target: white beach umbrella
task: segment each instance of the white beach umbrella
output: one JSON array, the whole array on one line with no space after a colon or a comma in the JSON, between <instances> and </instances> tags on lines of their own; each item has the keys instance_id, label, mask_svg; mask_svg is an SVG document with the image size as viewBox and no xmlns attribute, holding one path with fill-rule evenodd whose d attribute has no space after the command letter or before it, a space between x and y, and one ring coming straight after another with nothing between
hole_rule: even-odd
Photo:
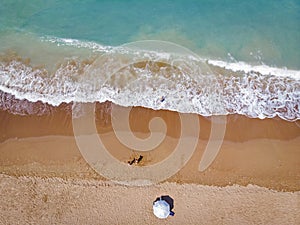
<instances>
[{"instance_id":1,"label":"white beach umbrella","mask_svg":"<svg viewBox=\"0 0 300 225\"><path fill-rule=\"evenodd\" d=\"M161 200L161 199L159 200L155 202L154 201L153 208L153 212L156 217L163 219L163 218L167 218L170 214L170 206L165 200Z\"/></svg>"}]
</instances>

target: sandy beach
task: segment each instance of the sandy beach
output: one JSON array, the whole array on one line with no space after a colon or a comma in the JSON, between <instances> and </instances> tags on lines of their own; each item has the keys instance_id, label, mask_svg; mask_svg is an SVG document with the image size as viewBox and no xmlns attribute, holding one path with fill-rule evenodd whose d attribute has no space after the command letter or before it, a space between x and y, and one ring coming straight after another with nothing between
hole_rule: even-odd
<instances>
[{"instance_id":1,"label":"sandy beach","mask_svg":"<svg viewBox=\"0 0 300 225\"><path fill-rule=\"evenodd\" d=\"M247 224L297 224L299 211L300 172L300 129L297 122L287 122L278 118L261 120L235 115L227 116L226 133L219 154L206 171L200 173L198 166L210 136L211 118L199 116L200 134L195 152L186 165L177 173L162 183L143 187L130 187L116 184L99 175L82 157L73 134L71 107L66 104L52 109L52 114L42 116L30 115L26 116L14 115L6 111L0 111L1 124L0 163L1 206L0 217L3 224L33 223L44 224L82 224L83 220L87 224ZM130 125L133 132L137 137L146 138L149 134L148 124L151 118L158 117L163 118L168 128L165 140L154 150L147 152L139 152L122 145L116 138L111 125L111 102L96 105L96 120L98 134L114 157L124 163L142 154L143 158L140 164L131 166L146 166L155 164L170 155L180 136L180 124L178 113L162 110L158 111L137 107L131 110ZM170 195L174 200L175 216L164 221L156 219L152 212L152 200L161 195Z\"/></svg>"},{"instance_id":2,"label":"sandy beach","mask_svg":"<svg viewBox=\"0 0 300 225\"><path fill-rule=\"evenodd\" d=\"M73 179L29 177L14 177L0 174L0 214L1 224L134 224L232 224L299 224L299 192L279 192L252 185L244 187L235 185L233 186L221 187L187 184L165 183L147 187L128 187L113 184L109 182L81 179ZM175 215L164 220L156 218L152 212L152 202L156 197L165 194L170 195L174 200L174 209Z\"/></svg>"}]
</instances>

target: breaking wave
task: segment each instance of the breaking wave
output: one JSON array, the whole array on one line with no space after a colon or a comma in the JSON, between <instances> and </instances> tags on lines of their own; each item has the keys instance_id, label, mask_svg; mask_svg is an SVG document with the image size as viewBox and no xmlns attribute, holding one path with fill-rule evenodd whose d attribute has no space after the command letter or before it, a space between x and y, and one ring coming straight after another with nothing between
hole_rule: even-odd
<instances>
[{"instance_id":1,"label":"breaking wave","mask_svg":"<svg viewBox=\"0 0 300 225\"><path fill-rule=\"evenodd\" d=\"M230 63L218 60L200 58L187 51L185 53L160 51L158 46L157 51L125 46L118 47L104 46L91 42L85 42L69 39L50 38L46 37L41 40L53 43L57 46L69 46L73 48L85 48L98 54L83 59L78 57L66 58L57 65L53 65L54 69L50 71L44 66L35 67L28 61L17 56L11 57L1 56L0 61L0 108L21 115L32 114L43 115L51 112L52 107L63 103L82 102L101 102L110 101L123 106L141 106L157 110L164 109L186 113L195 113L205 116L235 114L245 115L252 118L271 118L277 116L285 120L294 121L300 119L300 71L271 67L264 65L252 65L242 62Z\"/></svg>"}]
</instances>

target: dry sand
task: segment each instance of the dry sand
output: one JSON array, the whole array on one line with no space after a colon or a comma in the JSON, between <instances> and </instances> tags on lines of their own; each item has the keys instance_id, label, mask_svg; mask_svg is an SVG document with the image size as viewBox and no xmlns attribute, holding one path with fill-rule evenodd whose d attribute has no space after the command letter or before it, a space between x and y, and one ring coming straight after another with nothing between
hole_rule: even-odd
<instances>
[{"instance_id":1,"label":"dry sand","mask_svg":"<svg viewBox=\"0 0 300 225\"><path fill-rule=\"evenodd\" d=\"M51 115L39 116L21 116L13 115L6 111L0 111L0 189L1 193L0 204L0 224L141 224L299 224L299 211L300 201L299 197L300 185L300 128L298 122L287 122L278 118L261 120L235 115L228 116L225 138L218 155L212 165L204 172L198 172L198 166L210 135L211 119L199 116L200 132L198 144L194 154L186 166L164 183L145 187L128 187L114 184L98 174L88 165L81 155L76 144L72 128L72 117L67 104L53 109ZM164 119L168 128L167 137L159 147L148 153L135 151L121 145L112 131L110 120L111 103L97 105L96 123L99 135L113 156L124 163L143 153L144 158L138 166L152 165L167 157L173 150L180 135L180 124L177 113L168 111L156 111L138 107L134 108L130 116L131 128L136 136L143 138L149 136L148 123L151 118L158 116ZM152 202L157 197L166 193L175 199L175 216L163 221L156 219L152 213Z\"/></svg>"},{"instance_id":2,"label":"dry sand","mask_svg":"<svg viewBox=\"0 0 300 225\"><path fill-rule=\"evenodd\" d=\"M189 224L193 225L202 224L287 224L299 224L300 214L299 203L300 193L278 192L251 185L246 187L232 186L222 188L218 187L188 184L165 183L148 187L127 187L101 181L90 181L79 179L65 180L57 178L20 177L18 178L0 174L0 224L128 224ZM175 216L162 220L155 217L152 212L152 203L159 195L169 194L174 200L174 208Z\"/></svg>"}]
</instances>

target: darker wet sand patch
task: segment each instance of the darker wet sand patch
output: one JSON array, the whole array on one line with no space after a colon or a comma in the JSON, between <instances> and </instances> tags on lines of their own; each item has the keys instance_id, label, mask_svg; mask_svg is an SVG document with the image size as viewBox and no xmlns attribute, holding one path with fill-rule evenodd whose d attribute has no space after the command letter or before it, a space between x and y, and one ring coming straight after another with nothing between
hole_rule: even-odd
<instances>
[{"instance_id":1,"label":"darker wet sand patch","mask_svg":"<svg viewBox=\"0 0 300 225\"><path fill-rule=\"evenodd\" d=\"M198 144L192 157L186 165L176 174L167 180L171 182L203 184L207 185L224 186L237 184L245 186L252 184L277 190L292 191L299 191L300 169L300 129L295 122L288 122L278 118L261 120L253 119L238 115L228 115L225 137L219 153L211 166L204 173L198 170L199 163L209 139L212 118L199 116L200 131ZM0 173L17 176L30 176L72 178L97 179L105 180L102 176L98 175L85 161L79 151L73 135L71 114L67 109L72 107L61 106L53 110L51 114L40 116L31 115L25 116L14 115L6 111L0 111L0 119L1 123L0 132ZM134 107L130 115L130 125L133 132L138 138L146 138L150 135L148 125L151 118L158 117L163 118L167 126L166 140L154 150L147 152L141 152L123 145L114 134L110 120L111 103L107 103L97 104L96 123L99 136L112 155L119 160L126 163L136 157L143 156L141 162L130 166L141 166L152 165L164 159L170 155L177 144L180 136L180 122L178 113L164 110L157 111L140 107Z\"/></svg>"}]
</instances>

